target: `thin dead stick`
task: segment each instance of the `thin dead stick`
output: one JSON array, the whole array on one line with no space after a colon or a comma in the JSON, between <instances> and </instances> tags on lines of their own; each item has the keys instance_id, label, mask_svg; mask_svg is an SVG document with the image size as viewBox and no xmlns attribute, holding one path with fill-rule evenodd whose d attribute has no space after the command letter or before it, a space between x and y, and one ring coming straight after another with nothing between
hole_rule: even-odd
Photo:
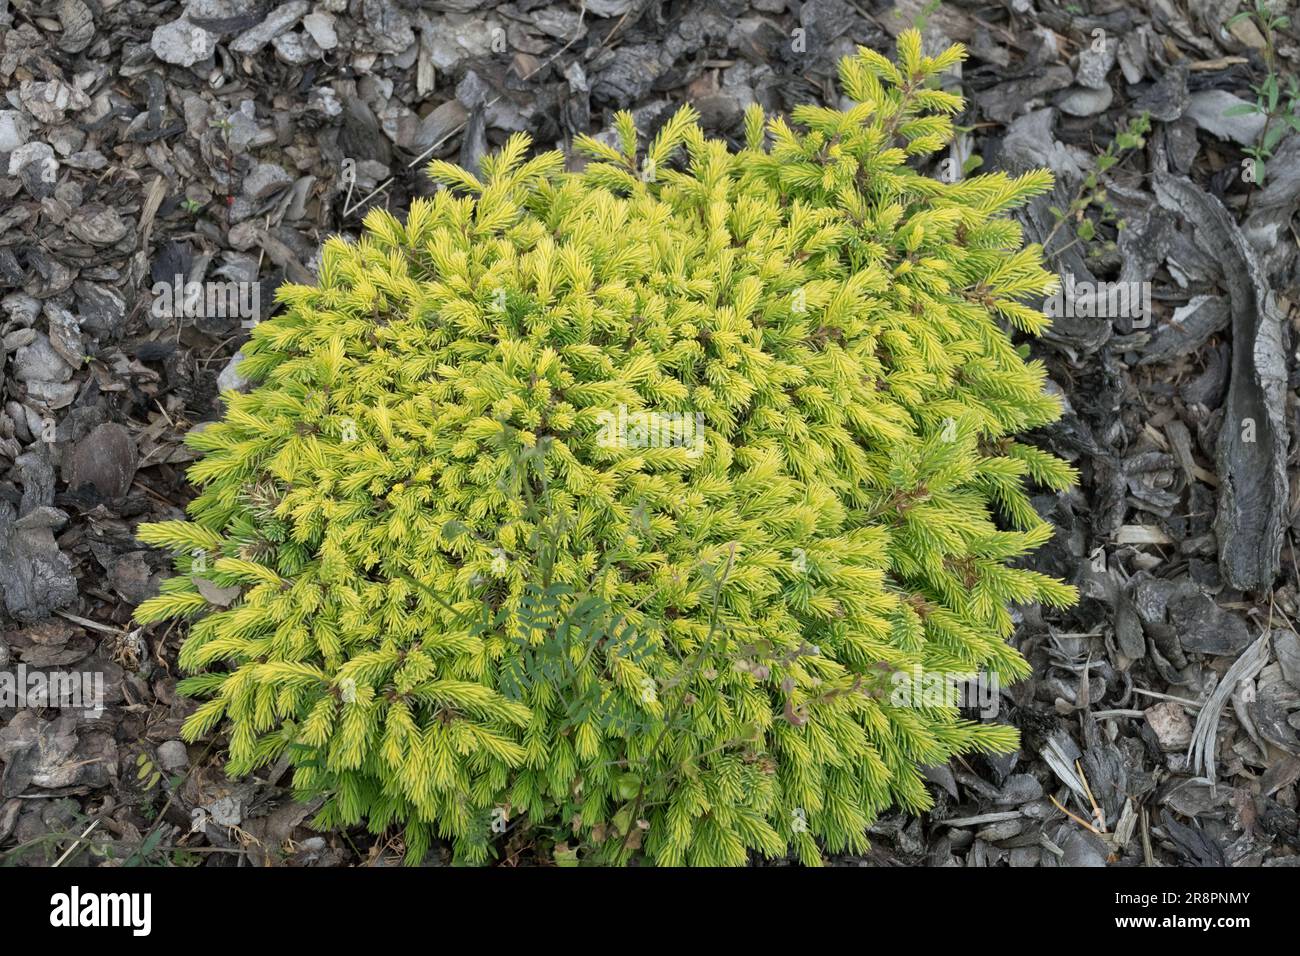
<instances>
[{"instance_id":1,"label":"thin dead stick","mask_svg":"<svg viewBox=\"0 0 1300 956\"><path fill-rule=\"evenodd\" d=\"M53 867L59 867L77 848L81 843L95 828L101 820L97 819L91 822L91 823L53 865Z\"/></svg>"},{"instance_id":2,"label":"thin dead stick","mask_svg":"<svg viewBox=\"0 0 1300 956\"><path fill-rule=\"evenodd\" d=\"M80 625L103 633L117 635L123 633L123 628L109 626L59 609L55 609L54 613L72 622Z\"/></svg>"},{"instance_id":3,"label":"thin dead stick","mask_svg":"<svg viewBox=\"0 0 1300 956\"><path fill-rule=\"evenodd\" d=\"M1142 842L1145 866L1154 866L1154 859L1151 841L1148 815L1146 807L1144 806L1140 808L1140 817Z\"/></svg>"},{"instance_id":4,"label":"thin dead stick","mask_svg":"<svg viewBox=\"0 0 1300 956\"><path fill-rule=\"evenodd\" d=\"M1082 769L1080 761L1076 759L1075 764L1075 768L1092 808L1094 819L1097 820L1102 834L1106 833L1107 829L1104 811L1099 806L1091 790L1090 785Z\"/></svg>"},{"instance_id":5,"label":"thin dead stick","mask_svg":"<svg viewBox=\"0 0 1300 956\"><path fill-rule=\"evenodd\" d=\"M1199 709L1204 706L1202 703L1173 695L1165 694L1140 688L1134 687L1133 692L1142 696L1179 703L1185 706Z\"/></svg>"},{"instance_id":6,"label":"thin dead stick","mask_svg":"<svg viewBox=\"0 0 1300 956\"><path fill-rule=\"evenodd\" d=\"M1067 809L1053 796L1048 797L1058 810L1077 823L1097 835L1104 835L1094 825L1084 820Z\"/></svg>"}]
</instances>

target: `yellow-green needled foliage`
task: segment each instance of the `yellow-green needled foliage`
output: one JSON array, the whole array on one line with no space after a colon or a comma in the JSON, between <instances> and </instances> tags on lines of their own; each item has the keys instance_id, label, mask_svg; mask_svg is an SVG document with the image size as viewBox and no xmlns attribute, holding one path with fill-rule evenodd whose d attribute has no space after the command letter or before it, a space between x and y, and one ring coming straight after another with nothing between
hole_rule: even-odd
<instances>
[{"instance_id":1,"label":"yellow-green needled foliage","mask_svg":"<svg viewBox=\"0 0 1300 956\"><path fill-rule=\"evenodd\" d=\"M646 146L620 115L618 148L585 138L586 170L568 174L557 152L527 158L528 140L516 136L475 175L438 161L428 171L449 188L414 202L404 223L375 209L359 242L326 242L316 285L281 289L282 314L255 327L240 372L260 384L248 395L228 393L226 417L194 434L192 521L144 525L141 539L177 551L178 576L136 611L139 622L192 618L180 659L185 693L205 700L184 728L190 739L225 728L230 772L239 775L288 755L299 795L327 797L316 825L402 829L412 862L439 836L466 862L487 861L501 833L526 834L564 860L742 865L752 852L818 862L823 852L863 850L867 825L891 804L918 812L930 803L919 768L964 752L1014 748L1013 728L963 719L952 705L895 699L893 674L983 672L1011 682L1028 669L1010 645L1010 602L1069 603L1071 588L1010 563L1051 536L1026 496L1028 486L1067 487L1069 466L1011 436L1057 418L1041 366L1023 360L1007 331L1039 332L1046 320L1023 302L1055 282L1006 211L1051 185L1047 172L939 182L907 164L946 145L961 101L932 82L964 55L958 46L931 59L912 31L900 37L897 63L864 48L839 68L852 109L798 108L788 123L751 111L742 152L705 137L685 107Z\"/></svg>"}]
</instances>

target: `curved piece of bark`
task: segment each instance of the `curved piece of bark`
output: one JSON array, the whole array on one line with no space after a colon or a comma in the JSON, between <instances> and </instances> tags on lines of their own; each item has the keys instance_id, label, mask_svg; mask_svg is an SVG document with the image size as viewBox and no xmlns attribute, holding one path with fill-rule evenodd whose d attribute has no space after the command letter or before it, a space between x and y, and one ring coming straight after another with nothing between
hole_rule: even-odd
<instances>
[{"instance_id":1,"label":"curved piece of bark","mask_svg":"<svg viewBox=\"0 0 1300 956\"><path fill-rule=\"evenodd\" d=\"M1194 227L1194 243L1222 267L1222 284L1228 292L1231 310L1232 350L1231 377L1217 449L1217 469L1220 480L1219 506L1215 524L1221 568L1230 585L1243 590L1269 588L1278 573L1288 494L1286 459L1289 438L1285 415L1287 374L1281 313L1256 252L1220 202L1184 177L1158 172L1152 177L1160 204L1178 213Z\"/></svg>"}]
</instances>

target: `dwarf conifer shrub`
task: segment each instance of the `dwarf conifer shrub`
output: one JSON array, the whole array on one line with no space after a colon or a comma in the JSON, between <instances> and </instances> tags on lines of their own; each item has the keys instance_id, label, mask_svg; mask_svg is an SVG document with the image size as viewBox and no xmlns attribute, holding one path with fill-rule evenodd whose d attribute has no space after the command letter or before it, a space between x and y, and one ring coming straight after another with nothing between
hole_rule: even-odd
<instances>
[{"instance_id":1,"label":"dwarf conifer shrub","mask_svg":"<svg viewBox=\"0 0 1300 956\"><path fill-rule=\"evenodd\" d=\"M193 618L180 658L186 694L207 699L184 726L190 740L226 726L229 772L243 774L287 754L300 796L325 795L317 826L401 827L413 861L440 835L469 863L487 860L497 834L518 827L594 860L741 865L751 850L818 862L822 851L862 850L872 818L893 803L916 812L930 803L919 769L971 750L1004 751L1017 744L1012 728L961 719L955 707L893 699L891 674L990 672L1009 682L1028 670L1009 644L1009 602L1069 603L1069 587L1010 563L1051 536L1026 497L1028 483L1063 489L1073 480L1067 464L1010 436L1058 417L1040 366L1023 360L1007 331L1039 332L1046 319L1022 299L1052 290L1053 278L1004 211L1049 187L1047 172L938 182L907 165L947 144L960 100L931 82L964 55L958 46L930 59L913 31L900 37L897 64L865 48L839 66L852 109L798 108L791 124L750 111L743 151L706 138L684 107L641 153L630 116L619 116L620 148L585 138L586 170L567 174L557 152L526 159L528 140L516 136L475 175L442 161L428 168L448 189L414 202L404 224L376 209L360 242L327 241L316 285L282 288L283 313L255 328L240 371L261 384L250 395L228 394L225 419L194 433L192 520L144 525L141 539L176 551L179 575L136 611L139 622Z\"/></svg>"}]
</instances>

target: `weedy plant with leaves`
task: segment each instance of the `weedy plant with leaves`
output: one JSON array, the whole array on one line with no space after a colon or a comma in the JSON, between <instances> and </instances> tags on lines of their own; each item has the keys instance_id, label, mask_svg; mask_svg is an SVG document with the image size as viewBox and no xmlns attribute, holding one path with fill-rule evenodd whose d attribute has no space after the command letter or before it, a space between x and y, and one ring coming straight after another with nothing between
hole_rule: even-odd
<instances>
[{"instance_id":1,"label":"weedy plant with leaves","mask_svg":"<svg viewBox=\"0 0 1300 956\"><path fill-rule=\"evenodd\" d=\"M1109 199L1104 182L1105 175L1120 163L1130 151L1144 146L1150 129L1150 116L1144 112L1130 119L1126 125L1118 130L1114 138L1098 156L1092 169L1088 170L1071 200L1067 210L1053 205L1049 210L1057 221L1043 243L1051 250L1051 240L1066 223L1072 223L1078 241L1089 243L1097 237L1097 222L1088 216L1089 210L1095 209L1098 222L1111 224L1117 232L1126 226ZM1052 250L1058 256L1074 242L1060 249Z\"/></svg>"},{"instance_id":2,"label":"weedy plant with leaves","mask_svg":"<svg viewBox=\"0 0 1300 956\"><path fill-rule=\"evenodd\" d=\"M1071 588L1011 563L1052 536L1027 497L1031 485L1062 489L1074 479L1069 465L1013 436L1059 416L1040 365L1022 360L1010 334L1040 332L1047 319L1025 300L1052 291L1056 282L1005 212L1051 186L1047 171L940 182L908 166L946 147L961 99L937 88L937 77L964 57L960 46L927 58L915 30L900 36L897 63L865 48L839 65L849 110L801 106L788 121L749 111L743 150L707 138L684 106L642 151L631 116L617 118L618 146L583 137L590 163L580 173L516 135L475 174L441 161L428 169L447 189L414 202L404 223L375 209L359 242L327 241L316 285L281 287L282 312L254 329L240 372L259 384L250 394L226 394L226 417L195 433L191 519L142 526L141 539L176 551L178 575L135 612L139 622L192 618L180 658L186 694L206 699L184 726L189 740L226 728L228 771L243 775L287 754L301 797L325 797L316 825L402 828L412 863L439 837L466 863L487 861L501 829L550 835L565 860L743 865L752 852L818 863L824 852L862 851L868 825L891 804L917 812L931 804L920 769L961 753L1015 748L1013 728L963 719L954 707L893 703L884 677L897 672L994 673L1005 683L1029 669L1009 643L1011 602L1069 603ZM657 443L639 426L609 440L612 409L702 417L698 444Z\"/></svg>"},{"instance_id":3,"label":"weedy plant with leaves","mask_svg":"<svg viewBox=\"0 0 1300 956\"><path fill-rule=\"evenodd\" d=\"M1248 181L1262 186L1265 180L1267 163L1273 159L1275 149L1284 137L1292 132L1300 132L1300 78L1290 75L1284 84L1277 65L1276 34L1290 25L1290 17L1282 13L1283 6L1264 0L1254 0L1253 6L1238 12L1226 21L1225 26L1229 27L1246 20L1253 22L1265 40L1262 55L1266 74L1259 84L1252 86L1256 102L1240 104L1225 111L1224 116L1259 114L1265 120L1258 143L1243 150L1252 161Z\"/></svg>"}]
</instances>

